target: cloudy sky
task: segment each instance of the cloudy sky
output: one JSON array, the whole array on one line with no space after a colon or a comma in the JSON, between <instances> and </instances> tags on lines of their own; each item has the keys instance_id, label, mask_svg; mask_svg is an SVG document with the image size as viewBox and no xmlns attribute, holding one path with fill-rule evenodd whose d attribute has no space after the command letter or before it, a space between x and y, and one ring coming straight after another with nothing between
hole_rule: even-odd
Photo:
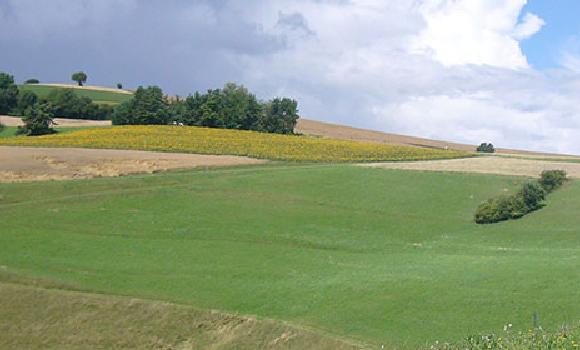
<instances>
[{"instance_id":1,"label":"cloudy sky","mask_svg":"<svg viewBox=\"0 0 580 350\"><path fill-rule=\"evenodd\" d=\"M89 84L111 86L121 81L126 87L159 84L167 93L185 95L191 92L220 86L229 81L244 84L264 99L276 96L290 96L297 99L304 117L399 133L470 143L489 141L499 146L580 154L580 0L181 0L0 0L0 71L11 72L19 82L34 76L44 82L64 82L76 70L85 70L89 76Z\"/></svg>"}]
</instances>

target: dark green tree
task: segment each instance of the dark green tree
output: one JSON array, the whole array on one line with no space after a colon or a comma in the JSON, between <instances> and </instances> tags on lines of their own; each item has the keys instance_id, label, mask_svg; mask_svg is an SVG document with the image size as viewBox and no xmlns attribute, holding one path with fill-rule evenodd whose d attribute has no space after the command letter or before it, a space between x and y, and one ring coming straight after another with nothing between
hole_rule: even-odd
<instances>
[{"instance_id":1,"label":"dark green tree","mask_svg":"<svg viewBox=\"0 0 580 350\"><path fill-rule=\"evenodd\" d=\"M293 134L296 123L299 117L298 115L297 102L294 100L287 98L276 98L266 105L260 125L260 130L265 132L285 134Z\"/></svg>"},{"instance_id":2,"label":"dark green tree","mask_svg":"<svg viewBox=\"0 0 580 350\"><path fill-rule=\"evenodd\" d=\"M542 172L539 182L545 191L549 193L562 186L564 182L565 182L567 178L567 174L565 170L547 170Z\"/></svg>"},{"instance_id":3,"label":"dark green tree","mask_svg":"<svg viewBox=\"0 0 580 350\"><path fill-rule=\"evenodd\" d=\"M113 118L113 123L117 125L128 125L167 124L169 121L169 114L168 103L163 94L162 90L156 86L151 86L144 88L140 86L135 93L131 100L120 105L115 111Z\"/></svg>"},{"instance_id":4,"label":"dark green tree","mask_svg":"<svg viewBox=\"0 0 580 350\"><path fill-rule=\"evenodd\" d=\"M15 109L15 112L19 115L23 115L26 110L31 107L35 105L39 101L38 97L35 93L31 91L25 90L19 94L17 105Z\"/></svg>"},{"instance_id":5,"label":"dark green tree","mask_svg":"<svg viewBox=\"0 0 580 350\"><path fill-rule=\"evenodd\" d=\"M123 89L123 85L121 83L117 83L117 89Z\"/></svg>"},{"instance_id":6,"label":"dark green tree","mask_svg":"<svg viewBox=\"0 0 580 350\"><path fill-rule=\"evenodd\" d=\"M23 83L26 84L37 84L41 82L37 79L33 78L29 79L28 79Z\"/></svg>"},{"instance_id":7,"label":"dark green tree","mask_svg":"<svg viewBox=\"0 0 580 350\"><path fill-rule=\"evenodd\" d=\"M0 114L6 114L10 113L17 104L19 91L16 85L14 84L14 80L13 76L0 72Z\"/></svg>"},{"instance_id":8,"label":"dark green tree","mask_svg":"<svg viewBox=\"0 0 580 350\"><path fill-rule=\"evenodd\" d=\"M83 84L87 81L87 77L86 73L80 71L72 74L71 78L72 80L77 82L79 86L83 86Z\"/></svg>"},{"instance_id":9,"label":"dark green tree","mask_svg":"<svg viewBox=\"0 0 580 350\"><path fill-rule=\"evenodd\" d=\"M50 134L55 132L52 128L54 115L52 112L52 106L47 103L40 103L28 108L24 113L23 121L25 125L19 128L19 133L31 136Z\"/></svg>"}]
</instances>

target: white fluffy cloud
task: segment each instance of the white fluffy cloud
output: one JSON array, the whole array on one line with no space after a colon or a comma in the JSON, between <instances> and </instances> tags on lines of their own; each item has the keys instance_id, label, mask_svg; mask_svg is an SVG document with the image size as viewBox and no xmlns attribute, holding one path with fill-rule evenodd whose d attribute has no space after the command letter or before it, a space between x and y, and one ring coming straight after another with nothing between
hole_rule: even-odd
<instances>
[{"instance_id":1,"label":"white fluffy cloud","mask_svg":"<svg viewBox=\"0 0 580 350\"><path fill-rule=\"evenodd\" d=\"M580 146L576 141L580 135L579 109L574 102L580 92L578 76L565 72L543 73L530 68L519 42L539 31L545 22L536 15L522 12L526 0L452 0L396 1L304 1L272 2L260 22L267 31L275 25L277 8L290 13L299 13L314 35L291 42L287 49L244 61L246 79L264 92L273 91L279 94L290 94L302 101L302 110L307 117L323 119L383 130L469 143L489 141L501 146L573 153L580 153Z\"/></svg>"},{"instance_id":2,"label":"white fluffy cloud","mask_svg":"<svg viewBox=\"0 0 580 350\"><path fill-rule=\"evenodd\" d=\"M529 37L539 31L544 23L537 15L527 13L522 22L518 23L519 15L527 0L426 0L418 7L426 22L426 26L413 43L415 50L431 56L444 65L483 64L508 68L528 68L527 60L520 50L519 41Z\"/></svg>"},{"instance_id":3,"label":"white fluffy cloud","mask_svg":"<svg viewBox=\"0 0 580 350\"><path fill-rule=\"evenodd\" d=\"M500 146L580 154L580 107L577 102L580 91L580 53L567 51L562 53L563 69L543 72L530 67L520 46L520 42L540 31L545 22L535 14L522 12L527 0L219 0L206 0L159 2L107 0L94 1L80 0L0 0L0 51L4 53L0 68L28 78L42 66L47 76L67 76L80 66L109 83L158 84L170 92L182 94L219 85L227 81L241 81L264 98L276 95L289 95L299 99L302 116L381 130L472 143L488 141Z\"/></svg>"}]
</instances>

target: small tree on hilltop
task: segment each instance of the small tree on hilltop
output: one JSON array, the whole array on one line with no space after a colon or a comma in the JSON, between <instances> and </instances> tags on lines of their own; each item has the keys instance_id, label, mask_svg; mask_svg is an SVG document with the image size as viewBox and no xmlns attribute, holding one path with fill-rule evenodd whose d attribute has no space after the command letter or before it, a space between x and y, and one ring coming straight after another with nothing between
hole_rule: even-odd
<instances>
[{"instance_id":1,"label":"small tree on hilltop","mask_svg":"<svg viewBox=\"0 0 580 350\"><path fill-rule=\"evenodd\" d=\"M28 79L23 83L26 84L38 84L41 82L37 79L33 78L32 79Z\"/></svg>"},{"instance_id":2,"label":"small tree on hilltop","mask_svg":"<svg viewBox=\"0 0 580 350\"><path fill-rule=\"evenodd\" d=\"M87 80L87 76L85 72L80 71L78 72L73 73L71 78L72 80L77 82L79 86L83 86L83 82L84 84Z\"/></svg>"},{"instance_id":3,"label":"small tree on hilltop","mask_svg":"<svg viewBox=\"0 0 580 350\"><path fill-rule=\"evenodd\" d=\"M37 104L29 108L25 111L23 121L25 125L19 128L18 133L33 136L56 133L52 128L54 115L52 111L52 107L47 103L43 103L41 104Z\"/></svg>"},{"instance_id":4,"label":"small tree on hilltop","mask_svg":"<svg viewBox=\"0 0 580 350\"><path fill-rule=\"evenodd\" d=\"M13 76L0 72L0 114L8 114L17 105L19 91L17 87L14 83L14 79Z\"/></svg>"},{"instance_id":5,"label":"small tree on hilltop","mask_svg":"<svg viewBox=\"0 0 580 350\"><path fill-rule=\"evenodd\" d=\"M117 83L116 87L117 85L117 89L123 89L123 85L121 83Z\"/></svg>"}]
</instances>

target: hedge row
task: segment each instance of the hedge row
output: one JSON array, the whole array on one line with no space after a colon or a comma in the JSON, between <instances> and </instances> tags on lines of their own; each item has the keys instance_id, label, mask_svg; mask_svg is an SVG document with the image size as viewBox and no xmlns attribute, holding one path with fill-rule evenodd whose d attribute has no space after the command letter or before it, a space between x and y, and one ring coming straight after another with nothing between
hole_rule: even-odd
<instances>
[{"instance_id":1,"label":"hedge row","mask_svg":"<svg viewBox=\"0 0 580 350\"><path fill-rule=\"evenodd\" d=\"M544 206L544 201L547 194L562 186L566 178L566 172L563 170L547 170L542 173L538 181L525 183L519 191L512 195L506 195L490 199L480 205L475 212L475 222L479 224L489 224L512 219L517 219Z\"/></svg>"}]
</instances>

